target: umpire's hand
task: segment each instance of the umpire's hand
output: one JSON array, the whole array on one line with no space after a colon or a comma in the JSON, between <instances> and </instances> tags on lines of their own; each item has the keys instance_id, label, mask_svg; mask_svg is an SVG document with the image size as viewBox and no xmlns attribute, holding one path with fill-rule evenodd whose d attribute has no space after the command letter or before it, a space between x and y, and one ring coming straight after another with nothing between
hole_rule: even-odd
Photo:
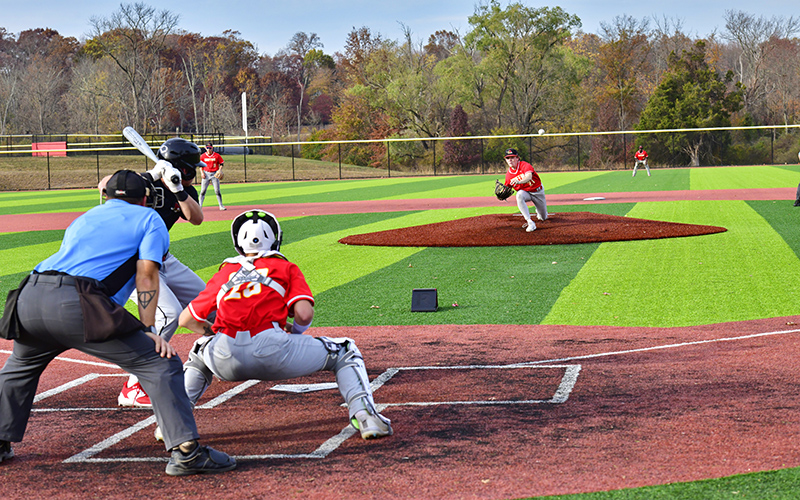
<instances>
[{"instance_id":1,"label":"umpire's hand","mask_svg":"<svg viewBox=\"0 0 800 500\"><path fill-rule=\"evenodd\" d=\"M171 358L173 356L177 354L177 353L173 346L167 341L158 335L150 331L145 331L146 335L152 339L155 344L155 351L159 353L161 357Z\"/></svg>"}]
</instances>

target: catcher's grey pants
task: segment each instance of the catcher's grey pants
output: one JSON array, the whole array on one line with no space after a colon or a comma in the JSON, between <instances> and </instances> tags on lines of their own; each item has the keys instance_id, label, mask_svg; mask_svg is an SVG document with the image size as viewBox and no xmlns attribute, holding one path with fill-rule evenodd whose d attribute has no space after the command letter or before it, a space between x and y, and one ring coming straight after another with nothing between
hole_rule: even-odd
<instances>
[{"instance_id":1,"label":"catcher's grey pants","mask_svg":"<svg viewBox=\"0 0 800 500\"><path fill-rule=\"evenodd\" d=\"M185 392L182 363L178 357L163 358L155 351L153 341L142 331L102 342L84 343L83 320L79 297L74 284L60 283L62 276L39 276L36 283L27 283L20 294L17 308L21 324L25 331L14 343L13 350L0 373L0 440L18 442L22 440L30 415L40 376L50 361L65 351L72 348L119 366L138 377L142 386L150 397L158 424L162 429L167 450L199 437L192 411L192 406Z\"/></svg>"},{"instance_id":2,"label":"catcher's grey pants","mask_svg":"<svg viewBox=\"0 0 800 500\"><path fill-rule=\"evenodd\" d=\"M187 266L170 253L167 254L159 272L159 292L155 323L156 328L160 336L169 342L178 327L178 319L181 312L191 301L195 299L205 287L205 282ZM136 289L129 299L137 303Z\"/></svg>"},{"instance_id":3,"label":"catcher's grey pants","mask_svg":"<svg viewBox=\"0 0 800 500\"><path fill-rule=\"evenodd\" d=\"M645 166L648 176L650 176L650 172L649 167L646 160L642 161L643 160L636 160L633 170L633 172L632 176L635 177L638 168L641 163Z\"/></svg>"},{"instance_id":4,"label":"catcher's grey pants","mask_svg":"<svg viewBox=\"0 0 800 500\"><path fill-rule=\"evenodd\" d=\"M353 417L358 410L375 407L363 359L354 343L348 348L342 347L333 353L320 339L305 334L289 334L277 327L263 331L252 337L249 332L239 332L235 339L225 334L216 334L203 350L203 363L219 378L226 381L259 380L269 381L289 379L308 375L324 370L334 371L340 393L348 404L349 416ZM195 389L203 382L198 378L203 376L196 370L185 370L186 386L191 400L195 403L203 393ZM365 397L369 401L359 401Z\"/></svg>"},{"instance_id":5,"label":"catcher's grey pants","mask_svg":"<svg viewBox=\"0 0 800 500\"><path fill-rule=\"evenodd\" d=\"M217 199L219 207L222 208L223 206L222 198L220 188L220 183L219 179L215 176L215 172L207 172L203 169L202 174L201 190L199 197L199 204L202 208L205 196L209 183L213 184L214 189Z\"/></svg>"},{"instance_id":6,"label":"catcher's grey pants","mask_svg":"<svg viewBox=\"0 0 800 500\"><path fill-rule=\"evenodd\" d=\"M548 218L548 214L545 196L544 188L540 187L538 190L533 192L521 190L517 191L516 198L518 208L527 222L531 219L530 212L527 203L530 202L534 203L536 213L538 220L545 220Z\"/></svg>"}]
</instances>

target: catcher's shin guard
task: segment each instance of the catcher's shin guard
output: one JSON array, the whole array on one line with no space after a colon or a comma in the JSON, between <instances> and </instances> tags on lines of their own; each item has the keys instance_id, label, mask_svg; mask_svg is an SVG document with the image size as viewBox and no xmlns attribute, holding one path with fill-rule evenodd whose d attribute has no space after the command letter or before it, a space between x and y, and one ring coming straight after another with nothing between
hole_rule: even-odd
<instances>
[{"instance_id":1,"label":"catcher's shin guard","mask_svg":"<svg viewBox=\"0 0 800 500\"><path fill-rule=\"evenodd\" d=\"M213 379L213 373L206 365L203 359L203 350L214 337L200 337L194 344L189 354L188 359L184 364L184 380L186 393L194 406L210 385Z\"/></svg>"},{"instance_id":2,"label":"catcher's shin guard","mask_svg":"<svg viewBox=\"0 0 800 500\"><path fill-rule=\"evenodd\" d=\"M359 410L365 410L371 415L380 416L375 406L371 388L362 354L352 339L348 338L340 338L318 337L318 340L322 341L329 353L325 369L335 372L338 387L347 404L351 419Z\"/></svg>"}]
</instances>

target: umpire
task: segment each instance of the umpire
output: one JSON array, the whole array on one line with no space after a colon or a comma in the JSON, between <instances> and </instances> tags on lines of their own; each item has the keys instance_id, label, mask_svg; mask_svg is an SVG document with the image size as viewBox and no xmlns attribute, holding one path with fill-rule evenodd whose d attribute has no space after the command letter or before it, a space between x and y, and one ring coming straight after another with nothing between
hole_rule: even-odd
<instances>
[{"instance_id":1,"label":"umpire","mask_svg":"<svg viewBox=\"0 0 800 500\"><path fill-rule=\"evenodd\" d=\"M171 456L165 472L171 476L232 470L237 463L226 454L198 443L198 432L184 387L182 364L173 347L153 332L159 285L159 267L169 247L169 236L164 222L156 212L145 206L152 186L136 172L122 169L113 175L106 186L107 202L90 210L76 219L66 231L60 249L39 264L21 285L16 302L7 300L0 336L15 339L13 351L0 373L0 461L14 457L9 443L21 441L28 422L40 376L50 361L68 349L73 348L119 366L137 376L152 400L153 409ZM122 307L136 286L140 321Z\"/></svg>"}]
</instances>

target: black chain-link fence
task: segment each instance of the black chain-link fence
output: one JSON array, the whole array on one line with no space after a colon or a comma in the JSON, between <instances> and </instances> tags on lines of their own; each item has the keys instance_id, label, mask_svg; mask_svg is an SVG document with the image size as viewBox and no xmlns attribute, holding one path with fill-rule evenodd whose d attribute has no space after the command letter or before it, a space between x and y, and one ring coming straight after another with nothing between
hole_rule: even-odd
<instances>
[{"instance_id":1,"label":"black chain-link fence","mask_svg":"<svg viewBox=\"0 0 800 500\"><path fill-rule=\"evenodd\" d=\"M650 167L665 168L692 166L797 164L800 147L800 125L787 126L632 132L612 132L440 138L419 138L329 142L273 142L267 137L226 137L222 135L180 135L202 147L209 141L223 157L226 183L303 180L346 179L467 174L498 174L505 171L504 150L514 148L539 171L617 170L633 168L633 153L640 144L648 150ZM0 136L0 191L37 190L95 187L102 177L124 168L142 172L152 167L152 163L120 135L51 135ZM144 137L154 150L164 141L176 134L149 134Z\"/></svg>"}]
</instances>

